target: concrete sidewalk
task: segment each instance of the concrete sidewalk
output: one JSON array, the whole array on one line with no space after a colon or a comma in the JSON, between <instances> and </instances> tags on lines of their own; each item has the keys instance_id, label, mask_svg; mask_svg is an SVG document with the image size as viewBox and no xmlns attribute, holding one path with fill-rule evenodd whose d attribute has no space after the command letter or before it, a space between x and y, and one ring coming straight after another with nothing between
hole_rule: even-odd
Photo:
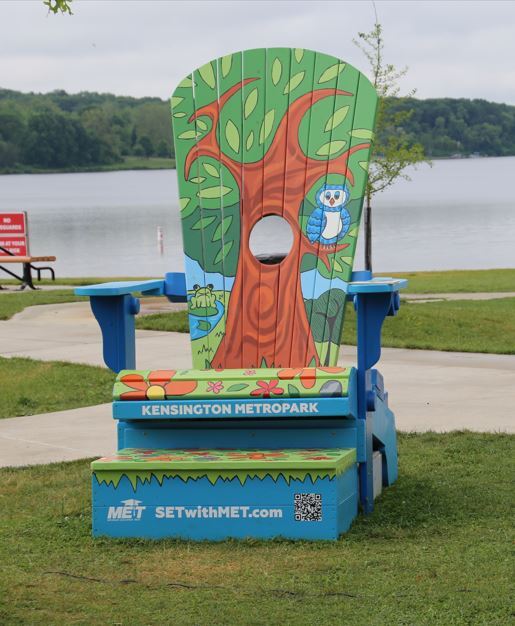
<instances>
[{"instance_id":1,"label":"concrete sidewalk","mask_svg":"<svg viewBox=\"0 0 515 626\"><path fill-rule=\"evenodd\" d=\"M515 356L411 350L384 348L379 367L390 395L390 403L396 415L398 429L405 431L445 431L465 429L486 432L515 432ZM115 429L109 404L61 412L0 420L0 466L48 462L100 455L114 451L116 445ZM98 365L103 365L100 331L86 303L71 303L62 305L47 305L28 308L7 322L0 322L0 357L22 356L45 360L61 360ZM137 331L137 361L141 369L191 368L189 336L185 334L150 331ZM355 364L355 348L343 346L339 362L343 365Z\"/></svg>"},{"instance_id":2,"label":"concrete sidewalk","mask_svg":"<svg viewBox=\"0 0 515 626\"><path fill-rule=\"evenodd\" d=\"M469 293L465 292L453 293L439 293L417 294L403 294L401 291L401 299L409 301L423 303L448 300L451 301L472 300L476 301L510 298L515 297L515 292L475 292Z\"/></svg>"},{"instance_id":3,"label":"concrete sidewalk","mask_svg":"<svg viewBox=\"0 0 515 626\"><path fill-rule=\"evenodd\" d=\"M116 425L111 416L111 403L96 406L32 416L25 416L0 420L0 467L13 466L21 466L73 460L89 457L102 456L112 453L116 447Z\"/></svg>"}]
</instances>

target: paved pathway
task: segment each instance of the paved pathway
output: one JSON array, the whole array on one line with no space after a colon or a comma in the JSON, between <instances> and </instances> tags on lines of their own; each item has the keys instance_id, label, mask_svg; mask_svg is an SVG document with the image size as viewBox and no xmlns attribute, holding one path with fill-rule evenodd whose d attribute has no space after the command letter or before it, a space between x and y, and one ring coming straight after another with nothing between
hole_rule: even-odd
<instances>
[{"instance_id":1,"label":"paved pathway","mask_svg":"<svg viewBox=\"0 0 515 626\"><path fill-rule=\"evenodd\" d=\"M515 432L515 356L411 350L386 348L379 366L384 376L392 407L396 414L398 429L406 431L446 431L460 429ZM113 451L116 445L114 423L110 415L110 404L48 414L0 420L0 466L57 461L99 455ZM0 356L23 356L45 360L61 360L98 365L103 365L100 332L90 313L88 303L72 303L61 305L47 305L28 308L7 322L0 322ZM142 368L187 368L191 366L189 338L186 334L149 331L137 331L138 366ZM339 363L347 365L355 363L355 348L343 347Z\"/></svg>"},{"instance_id":2,"label":"paved pathway","mask_svg":"<svg viewBox=\"0 0 515 626\"><path fill-rule=\"evenodd\" d=\"M442 293L420 294L403 294L401 291L401 298L405 300L417 302L427 302L449 300L486 300L515 297L515 292L487 292L465 293Z\"/></svg>"}]
</instances>

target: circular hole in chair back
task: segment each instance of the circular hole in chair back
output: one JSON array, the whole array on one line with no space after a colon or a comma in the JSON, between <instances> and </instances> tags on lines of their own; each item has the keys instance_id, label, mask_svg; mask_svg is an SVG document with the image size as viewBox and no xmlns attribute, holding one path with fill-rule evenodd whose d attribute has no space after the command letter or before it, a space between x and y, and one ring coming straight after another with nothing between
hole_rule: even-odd
<instances>
[{"instance_id":1,"label":"circular hole in chair back","mask_svg":"<svg viewBox=\"0 0 515 626\"><path fill-rule=\"evenodd\" d=\"M276 215L269 215L264 217L255 224L251 232L249 242L249 246L252 253L257 260L264 264L271 265L280 263L286 257L290 251L293 243L293 234L290 226L286 220L280 216Z\"/></svg>"}]
</instances>

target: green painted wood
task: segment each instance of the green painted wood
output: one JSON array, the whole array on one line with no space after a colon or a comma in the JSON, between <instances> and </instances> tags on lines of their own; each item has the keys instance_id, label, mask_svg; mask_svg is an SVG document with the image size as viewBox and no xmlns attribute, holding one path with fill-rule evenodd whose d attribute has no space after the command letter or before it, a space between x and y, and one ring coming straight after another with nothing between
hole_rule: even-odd
<instances>
[{"instance_id":1,"label":"green painted wood","mask_svg":"<svg viewBox=\"0 0 515 626\"><path fill-rule=\"evenodd\" d=\"M361 210L377 98L368 80L353 67L334 57L302 49L270 48L232 54L202 66L179 85L172 98L175 141L185 249L194 367L243 367L335 365L337 359L345 298L340 281L350 279ZM269 213L286 218L295 236L290 254L277 266L262 265L250 252L248 242L253 225ZM317 213L329 224L326 210L316 213L324 185L347 187L351 196L344 209L351 215L349 229L340 228L336 238L326 244L323 235L312 241L307 231Z\"/></svg>"},{"instance_id":2,"label":"green painted wood","mask_svg":"<svg viewBox=\"0 0 515 626\"><path fill-rule=\"evenodd\" d=\"M352 127L347 129L347 134L350 138L349 149L351 153L348 163L347 174L352 171L354 183L349 208L352 218L351 227L346 240L349 244L349 247L336 255L332 273L330 290L336 288L338 277L346 282L350 281L360 225L363 202L368 175L368 169L377 105L377 95L373 86L363 75L358 74L358 82L352 120ZM336 316L333 331L334 339L341 337L344 323L344 308L340 316ZM333 357L328 360L327 364L337 364L338 348L335 348ZM329 332L327 327L323 340L329 341ZM329 300L328 307L334 307L333 301Z\"/></svg>"},{"instance_id":3,"label":"green painted wood","mask_svg":"<svg viewBox=\"0 0 515 626\"><path fill-rule=\"evenodd\" d=\"M356 462L356 449L333 448L329 449L318 449L238 450L216 449L191 450L151 449L146 450L129 448L120 450L114 455L96 460L90 464L94 472L106 470L164 470L168 469L179 470L195 470L208 471L231 470L239 471L296 469L301 470L316 470L327 469L339 474Z\"/></svg>"},{"instance_id":4,"label":"green painted wood","mask_svg":"<svg viewBox=\"0 0 515 626\"><path fill-rule=\"evenodd\" d=\"M244 52L244 75L255 79L243 88L243 132L246 139L245 144L244 161L249 164L256 163L258 167L252 174L261 181L256 195L242 194L240 223L244 241L248 237L251 229L251 217L256 205L261 205L258 218L263 217L265 201L265 169L263 160L271 133L271 127L267 124L270 117L270 103L267 99L270 95L268 84L267 60L269 49L255 49ZM241 271L242 286L241 313L241 356L240 367L250 364L257 367L260 363L259 352L260 321L263 302L261 297L262 281L260 274L257 281L247 272ZM253 145L247 150L247 143L252 132L254 137ZM245 291L252 291L253 298L245 297ZM257 301L257 307L253 307L253 300ZM229 353L239 352L231 348ZM261 266L256 270L261 273ZM248 340L251 336L256 340ZM252 106L256 99L255 107Z\"/></svg>"},{"instance_id":5,"label":"green painted wood","mask_svg":"<svg viewBox=\"0 0 515 626\"><path fill-rule=\"evenodd\" d=\"M119 373L114 386L113 400L159 400L184 398L191 399L296 398L319 397L344 397L348 395L349 384L352 368L330 367L332 368L291 368L279 369L271 368L243 369L209 370L124 370Z\"/></svg>"},{"instance_id":6,"label":"green painted wood","mask_svg":"<svg viewBox=\"0 0 515 626\"><path fill-rule=\"evenodd\" d=\"M356 238L350 235L328 246L325 262L318 261L317 276L320 284L320 277L330 280L330 285L313 301L310 323L313 332L317 334L317 349L321 362L329 366L337 363L345 309L345 293L339 286L341 281L348 282L351 277ZM336 155L342 155L348 150L352 150L352 136L359 97L360 74L356 69L346 65L337 75L336 92L351 93L354 97L335 95L333 113L327 120L322 132L330 131L330 141L326 144L328 152ZM350 183L355 180L348 160L338 172L327 171L326 184L346 186L352 193L347 208L351 216L349 232L357 234L359 227L361 212L360 202L365 189ZM352 198L357 196L357 207Z\"/></svg>"},{"instance_id":7,"label":"green painted wood","mask_svg":"<svg viewBox=\"0 0 515 626\"><path fill-rule=\"evenodd\" d=\"M337 105L337 92L341 63L330 55L317 54L313 79L313 90L318 89L328 90L332 95L313 104L311 112L308 141L305 151L310 158L325 162L318 179L314 181L309 177L310 169L307 165L304 186L304 196L311 201L303 203L300 219L305 229L316 202L316 195L320 188L327 183L334 184L343 183L345 177L341 176L336 182L329 174L329 161L326 157L334 145L334 137L335 131L331 124L328 128L328 122L333 119ZM314 339L318 358L324 363L323 345L316 333L320 325L326 326L326 312L315 308L312 304L318 299L316 290L320 291L323 278L320 273L325 269L332 248L328 249L318 241L314 245L313 253L304 257L303 261L309 265L310 260L315 271L306 281L303 295L306 302L306 307L309 326L312 330L312 337L306 337L305 346L305 360L313 358L309 340ZM345 298L337 303L343 308L345 303Z\"/></svg>"}]
</instances>

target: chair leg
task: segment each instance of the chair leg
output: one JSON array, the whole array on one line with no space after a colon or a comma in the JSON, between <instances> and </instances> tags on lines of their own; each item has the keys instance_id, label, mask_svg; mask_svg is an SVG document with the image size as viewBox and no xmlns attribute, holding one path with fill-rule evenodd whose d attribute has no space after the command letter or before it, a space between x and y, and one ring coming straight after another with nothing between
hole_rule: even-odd
<instances>
[{"instance_id":1,"label":"chair leg","mask_svg":"<svg viewBox=\"0 0 515 626\"><path fill-rule=\"evenodd\" d=\"M373 445L372 422L371 414L367 414L365 435L366 455L366 461L360 464L359 468L360 498L360 502L363 509L364 513L368 514L372 512L374 507L373 486Z\"/></svg>"}]
</instances>

